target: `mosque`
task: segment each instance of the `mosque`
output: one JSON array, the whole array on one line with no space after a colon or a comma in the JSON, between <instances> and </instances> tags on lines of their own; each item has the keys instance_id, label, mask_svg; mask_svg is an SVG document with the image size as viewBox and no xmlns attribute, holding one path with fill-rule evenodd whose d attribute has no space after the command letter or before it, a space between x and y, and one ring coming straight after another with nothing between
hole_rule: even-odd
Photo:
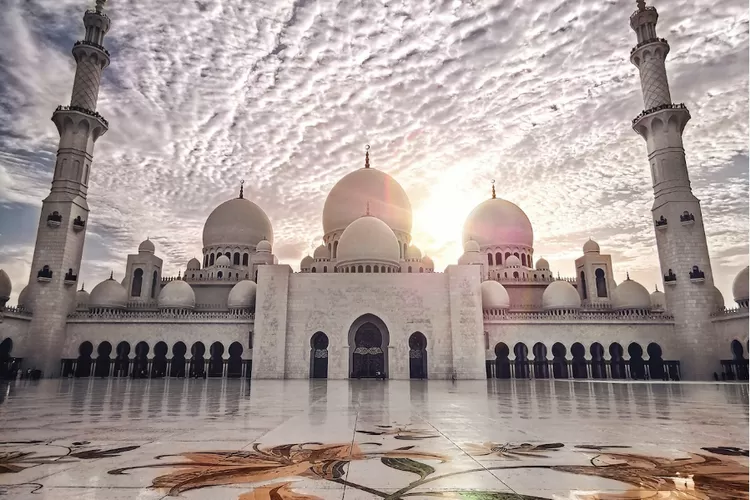
<instances>
[{"instance_id":1,"label":"mosque","mask_svg":"<svg viewBox=\"0 0 750 500\"><path fill-rule=\"evenodd\" d=\"M464 254L440 272L412 239L412 209L406 192L392 176L370 165L370 156L335 184L324 203L322 244L300 262L300 272L279 263L273 251L274 229L263 209L246 197L244 191L215 208L204 223L202 259L191 259L176 278L162 275L162 261L152 241L146 239L118 270L88 292L77 282L90 210L86 198L95 142L108 130L108 121L96 111L101 74L111 61L103 40L111 25L102 0L84 15L85 38L72 47L77 66L70 105L57 107L52 119L61 135L50 194L43 201L30 277L15 307L8 304L12 286L6 272L0 271L0 367L5 377L21 369L39 370L44 377L158 377L468 379L496 378L712 380L747 379L748 305L748 267L737 275L733 288L735 308L727 308L714 283L700 205L690 187L682 140L683 130L691 116L685 105L672 103L665 65L670 44L656 35L657 11L640 0L629 21L638 38L629 58L639 70L645 110L633 120L632 127L646 142L654 189L653 221L664 290L651 292L635 281L614 282L612 257L592 239L583 243L574 278L558 278L545 259L535 257L533 224L519 206L497 197L495 190L470 213L463 227Z\"/></svg>"}]
</instances>

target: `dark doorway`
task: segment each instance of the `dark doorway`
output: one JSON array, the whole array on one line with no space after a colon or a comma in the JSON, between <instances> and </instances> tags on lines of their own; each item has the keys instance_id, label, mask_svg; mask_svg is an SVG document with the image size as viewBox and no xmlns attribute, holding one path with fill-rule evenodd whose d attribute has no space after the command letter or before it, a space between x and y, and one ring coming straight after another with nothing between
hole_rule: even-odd
<instances>
[{"instance_id":1,"label":"dark doorway","mask_svg":"<svg viewBox=\"0 0 750 500\"><path fill-rule=\"evenodd\" d=\"M600 343L596 342L591 345L590 349L592 369L592 378L597 379L607 379L603 347Z\"/></svg>"},{"instance_id":2,"label":"dark doorway","mask_svg":"<svg viewBox=\"0 0 750 500\"><path fill-rule=\"evenodd\" d=\"M571 346L571 353L573 357L572 362L572 374L574 379L584 379L588 378L587 369L587 363L585 359L585 347L581 343L577 342Z\"/></svg>"},{"instance_id":3,"label":"dark doorway","mask_svg":"<svg viewBox=\"0 0 750 500\"><path fill-rule=\"evenodd\" d=\"M643 348L637 343L631 343L628 348L628 352L630 357L630 371L632 379L641 380L646 380L645 366L645 362L643 359Z\"/></svg>"},{"instance_id":4,"label":"dark doorway","mask_svg":"<svg viewBox=\"0 0 750 500\"><path fill-rule=\"evenodd\" d=\"M427 341L425 336L420 332L415 332L410 337L408 342L409 346L409 361L410 379L426 379L428 374L427 367Z\"/></svg>"},{"instance_id":5,"label":"dark doorway","mask_svg":"<svg viewBox=\"0 0 750 500\"><path fill-rule=\"evenodd\" d=\"M97 348L97 354L98 354L95 367L95 377L109 377L110 361L110 357L112 350L112 345L108 342L104 340Z\"/></svg>"},{"instance_id":6,"label":"dark doorway","mask_svg":"<svg viewBox=\"0 0 750 500\"><path fill-rule=\"evenodd\" d=\"M186 362L185 355L187 351L186 343L179 341L173 345L172 352L172 356L170 370L170 377L184 378L186 374L185 368L186 366Z\"/></svg>"},{"instance_id":7,"label":"dark doorway","mask_svg":"<svg viewBox=\"0 0 750 500\"><path fill-rule=\"evenodd\" d=\"M515 379L528 379L530 375L528 356L528 347L523 343L518 343L514 346L515 362Z\"/></svg>"},{"instance_id":8,"label":"dark doorway","mask_svg":"<svg viewBox=\"0 0 750 500\"><path fill-rule=\"evenodd\" d=\"M647 352L649 356L649 360L648 362L650 378L653 380L668 380L668 379L664 366L662 355L662 350L659 344L655 343L650 343L647 347Z\"/></svg>"},{"instance_id":9,"label":"dark doorway","mask_svg":"<svg viewBox=\"0 0 750 500\"><path fill-rule=\"evenodd\" d=\"M131 348L129 342L122 341L117 345L114 372L114 377L127 377L129 374L130 361L129 360L129 355Z\"/></svg>"},{"instance_id":10,"label":"dark doorway","mask_svg":"<svg viewBox=\"0 0 750 500\"><path fill-rule=\"evenodd\" d=\"M91 375L91 370L92 360L91 356L93 352L93 345L88 341L82 342L79 347L79 356L77 359L77 366L75 376L78 377L87 377Z\"/></svg>"},{"instance_id":11,"label":"dark doorway","mask_svg":"<svg viewBox=\"0 0 750 500\"><path fill-rule=\"evenodd\" d=\"M361 325L357 330L354 337L355 345L352 362L352 378L385 378L385 360L383 348L383 337L381 332L376 325L368 321Z\"/></svg>"},{"instance_id":12,"label":"dark doorway","mask_svg":"<svg viewBox=\"0 0 750 500\"><path fill-rule=\"evenodd\" d=\"M625 368L625 362L623 359L623 347L618 343L614 343L610 345L609 349L611 361L610 360L612 379L623 379L626 377Z\"/></svg>"},{"instance_id":13,"label":"dark doorway","mask_svg":"<svg viewBox=\"0 0 750 500\"><path fill-rule=\"evenodd\" d=\"M327 378L328 372L328 352L329 340L326 334L319 331L314 334L311 339L311 367L310 378Z\"/></svg>"},{"instance_id":14,"label":"dark doorway","mask_svg":"<svg viewBox=\"0 0 750 500\"><path fill-rule=\"evenodd\" d=\"M509 357L509 347L504 343L501 342L495 345L494 351L496 356L495 365L495 374L496 378L505 379L511 379L511 373Z\"/></svg>"},{"instance_id":15,"label":"dark doorway","mask_svg":"<svg viewBox=\"0 0 750 500\"><path fill-rule=\"evenodd\" d=\"M558 342L552 345L553 363L553 375L555 379L568 379L568 369L566 356L567 352L566 347L561 343Z\"/></svg>"},{"instance_id":16,"label":"dark doorway","mask_svg":"<svg viewBox=\"0 0 750 500\"><path fill-rule=\"evenodd\" d=\"M15 379L17 369L17 363L10 356L13 346L12 338L5 338L0 344L0 379Z\"/></svg>"},{"instance_id":17,"label":"dark doorway","mask_svg":"<svg viewBox=\"0 0 750 500\"><path fill-rule=\"evenodd\" d=\"M150 349L147 343L141 340L135 347L135 356L132 374L133 378L148 378L149 374L148 369L148 354Z\"/></svg>"},{"instance_id":18,"label":"dark doorway","mask_svg":"<svg viewBox=\"0 0 750 500\"><path fill-rule=\"evenodd\" d=\"M209 370L208 377L223 377L223 368L224 362L223 358L224 350L224 346L219 342L214 342L210 348L210 357Z\"/></svg>"},{"instance_id":19,"label":"dark doorway","mask_svg":"<svg viewBox=\"0 0 750 500\"><path fill-rule=\"evenodd\" d=\"M201 378L205 378L205 345L201 342L195 342L191 348L190 377Z\"/></svg>"},{"instance_id":20,"label":"dark doorway","mask_svg":"<svg viewBox=\"0 0 750 500\"><path fill-rule=\"evenodd\" d=\"M534 377L537 378L544 379L549 378L549 372L547 358L547 349L545 345L539 342L534 345L532 349L534 357Z\"/></svg>"},{"instance_id":21,"label":"dark doorway","mask_svg":"<svg viewBox=\"0 0 750 500\"><path fill-rule=\"evenodd\" d=\"M227 378L241 378L242 374L242 354L244 350L243 346L238 342L233 342L228 348L229 358L227 364Z\"/></svg>"},{"instance_id":22,"label":"dark doorway","mask_svg":"<svg viewBox=\"0 0 750 500\"><path fill-rule=\"evenodd\" d=\"M166 343L160 340L154 347L154 357L152 362L151 373L151 378L162 378L166 376L167 372L167 360L166 356L168 351L168 347Z\"/></svg>"}]
</instances>

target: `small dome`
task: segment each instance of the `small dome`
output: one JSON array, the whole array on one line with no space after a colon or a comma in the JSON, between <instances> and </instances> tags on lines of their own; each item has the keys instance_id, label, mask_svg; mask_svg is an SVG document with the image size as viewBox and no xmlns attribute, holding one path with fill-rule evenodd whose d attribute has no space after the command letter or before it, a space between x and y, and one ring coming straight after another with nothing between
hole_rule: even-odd
<instances>
[{"instance_id":1,"label":"small dome","mask_svg":"<svg viewBox=\"0 0 750 500\"><path fill-rule=\"evenodd\" d=\"M522 265L521 260L517 257L515 255L511 255L506 259L505 263L505 267L516 268L520 268Z\"/></svg>"},{"instance_id":2,"label":"small dome","mask_svg":"<svg viewBox=\"0 0 750 500\"><path fill-rule=\"evenodd\" d=\"M428 256L426 255L422 257L422 263L425 268L425 269L434 270L434 263L432 259Z\"/></svg>"},{"instance_id":3,"label":"small dome","mask_svg":"<svg viewBox=\"0 0 750 500\"><path fill-rule=\"evenodd\" d=\"M257 252L266 253L271 253L272 249L272 245L271 242L266 239L264 239L257 243L256 250Z\"/></svg>"},{"instance_id":4,"label":"small dome","mask_svg":"<svg viewBox=\"0 0 750 500\"><path fill-rule=\"evenodd\" d=\"M193 258L188 261L187 265L187 269L190 270L200 270L201 266L201 264L199 260L195 258Z\"/></svg>"},{"instance_id":5,"label":"small dome","mask_svg":"<svg viewBox=\"0 0 750 500\"><path fill-rule=\"evenodd\" d=\"M344 231L339 239L338 256L338 263L353 261L372 261L393 263L398 264L400 258L399 243L393 231L386 223L374 216L363 216L351 223Z\"/></svg>"},{"instance_id":6,"label":"small dome","mask_svg":"<svg viewBox=\"0 0 750 500\"><path fill-rule=\"evenodd\" d=\"M740 305L746 305L750 297L749 273L750 267L746 267L736 275L732 285L733 299Z\"/></svg>"},{"instance_id":7,"label":"small dome","mask_svg":"<svg viewBox=\"0 0 750 500\"><path fill-rule=\"evenodd\" d=\"M469 239L465 241L463 248L465 253L472 252L478 252L480 251L480 247L478 242L472 239Z\"/></svg>"},{"instance_id":8,"label":"small dome","mask_svg":"<svg viewBox=\"0 0 750 500\"><path fill-rule=\"evenodd\" d=\"M329 260L330 258L330 253L327 247L326 246L321 244L314 251L314 252L313 256L315 260Z\"/></svg>"},{"instance_id":9,"label":"small dome","mask_svg":"<svg viewBox=\"0 0 750 500\"><path fill-rule=\"evenodd\" d=\"M193 289L187 282L178 279L170 282L160 291L158 298L158 306L162 309L194 309L195 305L195 295Z\"/></svg>"},{"instance_id":10,"label":"small dome","mask_svg":"<svg viewBox=\"0 0 750 500\"><path fill-rule=\"evenodd\" d=\"M215 264L218 267L229 267L231 266L231 262L229 258L225 255L221 255L216 259Z\"/></svg>"},{"instance_id":11,"label":"small dome","mask_svg":"<svg viewBox=\"0 0 750 500\"><path fill-rule=\"evenodd\" d=\"M140 253L155 253L155 247L153 243L148 238L139 244L138 251Z\"/></svg>"},{"instance_id":12,"label":"small dome","mask_svg":"<svg viewBox=\"0 0 750 500\"><path fill-rule=\"evenodd\" d=\"M618 285L612 292L612 305L615 310L642 309L646 310L651 308L651 298L647 289L637 282L628 278Z\"/></svg>"},{"instance_id":13,"label":"small dome","mask_svg":"<svg viewBox=\"0 0 750 500\"><path fill-rule=\"evenodd\" d=\"M410 260L419 260L422 258L422 254L421 250L417 247L413 245L411 245L407 247L407 248L405 256L405 259Z\"/></svg>"},{"instance_id":14,"label":"small dome","mask_svg":"<svg viewBox=\"0 0 750 500\"><path fill-rule=\"evenodd\" d=\"M536 263L535 269L538 270L543 270L547 271L550 269L549 264L549 263L546 259L542 258L540 258Z\"/></svg>"},{"instance_id":15,"label":"small dome","mask_svg":"<svg viewBox=\"0 0 750 500\"><path fill-rule=\"evenodd\" d=\"M713 290L715 299L715 306L717 310L724 310L725 308L725 302L722 294L719 289L715 286L713 286Z\"/></svg>"},{"instance_id":16,"label":"small dome","mask_svg":"<svg viewBox=\"0 0 750 500\"><path fill-rule=\"evenodd\" d=\"M18 297L18 307L28 310L30 310L31 306L28 302L28 285L21 290L21 291Z\"/></svg>"},{"instance_id":17,"label":"small dome","mask_svg":"<svg viewBox=\"0 0 750 500\"><path fill-rule=\"evenodd\" d=\"M314 262L314 258L308 255L301 260L300 267L300 269L307 269L311 268Z\"/></svg>"},{"instance_id":18,"label":"small dome","mask_svg":"<svg viewBox=\"0 0 750 500\"><path fill-rule=\"evenodd\" d=\"M273 231L271 223L265 212L257 205L244 197L230 200L223 203L213 210L207 219L203 231L203 248L230 246L255 246L263 239L273 242Z\"/></svg>"},{"instance_id":19,"label":"small dome","mask_svg":"<svg viewBox=\"0 0 750 500\"><path fill-rule=\"evenodd\" d=\"M664 292L660 291L657 289L650 294L651 310L666 310L666 298Z\"/></svg>"},{"instance_id":20,"label":"small dome","mask_svg":"<svg viewBox=\"0 0 750 500\"><path fill-rule=\"evenodd\" d=\"M90 302L90 294L83 289L76 291L75 304L75 310L80 311L84 311L88 310Z\"/></svg>"},{"instance_id":21,"label":"small dome","mask_svg":"<svg viewBox=\"0 0 750 500\"><path fill-rule=\"evenodd\" d=\"M257 290L257 286L255 282L251 280L242 280L235 285L230 291L227 304L229 309L239 309L254 308Z\"/></svg>"},{"instance_id":22,"label":"small dome","mask_svg":"<svg viewBox=\"0 0 750 500\"><path fill-rule=\"evenodd\" d=\"M89 303L90 308L122 309L126 308L128 295L126 289L111 277L95 286L90 294Z\"/></svg>"},{"instance_id":23,"label":"small dome","mask_svg":"<svg viewBox=\"0 0 750 500\"><path fill-rule=\"evenodd\" d=\"M12 284L10 278L4 270L0 269L0 301L5 301L9 300L12 290Z\"/></svg>"},{"instance_id":24,"label":"small dome","mask_svg":"<svg viewBox=\"0 0 750 500\"><path fill-rule=\"evenodd\" d=\"M510 299L507 290L499 282L492 280L488 280L481 283L482 309L508 309L510 306Z\"/></svg>"},{"instance_id":25,"label":"small dome","mask_svg":"<svg viewBox=\"0 0 750 500\"><path fill-rule=\"evenodd\" d=\"M596 253L596 254L600 253L600 248L598 243L591 239L589 239L583 246L583 252L584 254L591 253Z\"/></svg>"},{"instance_id":26,"label":"small dome","mask_svg":"<svg viewBox=\"0 0 750 500\"><path fill-rule=\"evenodd\" d=\"M558 280L549 284L544 290L542 298L543 307L545 310L564 309L580 309L581 305L580 296L572 284L566 281Z\"/></svg>"},{"instance_id":27,"label":"small dome","mask_svg":"<svg viewBox=\"0 0 750 500\"><path fill-rule=\"evenodd\" d=\"M512 202L498 198L492 198L479 204L470 214L465 221L463 229L463 236L464 242L470 238L476 240L480 246L516 246L533 247L533 231L531 223L524 211Z\"/></svg>"}]
</instances>

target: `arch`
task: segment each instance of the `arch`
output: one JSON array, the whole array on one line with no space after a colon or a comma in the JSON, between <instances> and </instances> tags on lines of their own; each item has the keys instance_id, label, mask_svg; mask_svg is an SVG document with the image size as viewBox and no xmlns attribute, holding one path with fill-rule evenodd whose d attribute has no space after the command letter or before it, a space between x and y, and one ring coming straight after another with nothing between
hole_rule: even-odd
<instances>
[{"instance_id":1,"label":"arch","mask_svg":"<svg viewBox=\"0 0 750 500\"><path fill-rule=\"evenodd\" d=\"M112 346L110 342L104 341L97 346L97 357L94 372L95 377L108 377L110 368L110 356L112 352Z\"/></svg>"},{"instance_id":2,"label":"arch","mask_svg":"<svg viewBox=\"0 0 750 500\"><path fill-rule=\"evenodd\" d=\"M495 257L495 265L501 265L502 263L502 256L501 252L496 252Z\"/></svg>"},{"instance_id":3,"label":"arch","mask_svg":"<svg viewBox=\"0 0 750 500\"><path fill-rule=\"evenodd\" d=\"M408 273L412 273L412 267L410 266L408 266Z\"/></svg>"},{"instance_id":4,"label":"arch","mask_svg":"<svg viewBox=\"0 0 750 500\"><path fill-rule=\"evenodd\" d=\"M368 313L361 316L354 321L350 327L348 336L350 356L350 367L349 372L351 378L388 378L388 348L390 336L387 326L380 318L373 314Z\"/></svg>"},{"instance_id":5,"label":"arch","mask_svg":"<svg viewBox=\"0 0 750 500\"><path fill-rule=\"evenodd\" d=\"M609 350L610 355L611 377L614 379L622 379L626 378L625 366L625 362L623 358L623 348L619 343L615 342L610 345Z\"/></svg>"},{"instance_id":6,"label":"arch","mask_svg":"<svg viewBox=\"0 0 750 500\"><path fill-rule=\"evenodd\" d=\"M386 273L386 269L385 266L381 266L381 273Z\"/></svg>"},{"instance_id":7,"label":"arch","mask_svg":"<svg viewBox=\"0 0 750 500\"><path fill-rule=\"evenodd\" d=\"M568 369L566 356L567 350L565 346L560 342L556 342L552 347L553 361L553 376L557 379L568 379Z\"/></svg>"},{"instance_id":8,"label":"arch","mask_svg":"<svg viewBox=\"0 0 750 500\"><path fill-rule=\"evenodd\" d=\"M373 272L375 273L379 273L379 266L375 265L374 267L373 265Z\"/></svg>"},{"instance_id":9,"label":"arch","mask_svg":"<svg viewBox=\"0 0 750 500\"><path fill-rule=\"evenodd\" d=\"M142 268L138 268L134 270L133 274L131 287L131 291L130 295L133 297L140 297L142 288L143 276L144 273Z\"/></svg>"},{"instance_id":10,"label":"arch","mask_svg":"<svg viewBox=\"0 0 750 500\"><path fill-rule=\"evenodd\" d=\"M657 343L652 342L647 345L647 352L649 356L648 364L650 379L655 380L668 380L668 374L666 370L664 370L664 364L662 356L662 347Z\"/></svg>"},{"instance_id":11,"label":"arch","mask_svg":"<svg viewBox=\"0 0 750 500\"><path fill-rule=\"evenodd\" d=\"M520 259L520 257L519 252L514 252L513 255L518 258Z\"/></svg>"},{"instance_id":12,"label":"arch","mask_svg":"<svg viewBox=\"0 0 750 500\"><path fill-rule=\"evenodd\" d=\"M522 266L526 267L527 263L526 255L527 254L523 253L521 255L521 260Z\"/></svg>"},{"instance_id":13,"label":"arch","mask_svg":"<svg viewBox=\"0 0 750 500\"><path fill-rule=\"evenodd\" d=\"M734 360L745 360L744 353L744 349L741 342L737 339L733 339L730 345L731 352Z\"/></svg>"},{"instance_id":14,"label":"arch","mask_svg":"<svg viewBox=\"0 0 750 500\"><path fill-rule=\"evenodd\" d=\"M206 374L205 369L205 354L206 350L205 346L202 342L198 341L191 346L191 354L189 376L192 378L205 378Z\"/></svg>"},{"instance_id":15,"label":"arch","mask_svg":"<svg viewBox=\"0 0 750 500\"><path fill-rule=\"evenodd\" d=\"M203 265L204 269L206 267L208 267L208 255L205 255L204 257L204 261Z\"/></svg>"},{"instance_id":16,"label":"arch","mask_svg":"<svg viewBox=\"0 0 750 500\"><path fill-rule=\"evenodd\" d=\"M229 356L227 363L227 378L241 378L242 374L242 365L243 367L242 354L244 349L241 343L234 341L236 342L231 343L228 350Z\"/></svg>"},{"instance_id":17,"label":"arch","mask_svg":"<svg viewBox=\"0 0 750 500\"><path fill-rule=\"evenodd\" d=\"M223 355L225 349L222 343L217 341L211 344L209 352L210 356L208 374L209 377L222 377L224 365Z\"/></svg>"},{"instance_id":18,"label":"arch","mask_svg":"<svg viewBox=\"0 0 750 500\"><path fill-rule=\"evenodd\" d=\"M117 344L114 371L114 376L119 377L125 377L129 376L130 366L129 354L131 350L130 344L124 340Z\"/></svg>"},{"instance_id":19,"label":"arch","mask_svg":"<svg viewBox=\"0 0 750 500\"><path fill-rule=\"evenodd\" d=\"M187 347L185 343L181 341L177 341L172 348L172 356L170 365L170 377L184 378L186 374L186 362L185 355L187 351Z\"/></svg>"},{"instance_id":20,"label":"arch","mask_svg":"<svg viewBox=\"0 0 750 500\"><path fill-rule=\"evenodd\" d=\"M335 259L337 258L338 242L339 241L334 241L333 247L333 251L332 255L333 259Z\"/></svg>"},{"instance_id":21,"label":"arch","mask_svg":"<svg viewBox=\"0 0 750 500\"><path fill-rule=\"evenodd\" d=\"M513 272L513 277L514 279L518 279L519 277L519 273L517 272Z\"/></svg>"},{"instance_id":22,"label":"arch","mask_svg":"<svg viewBox=\"0 0 750 500\"><path fill-rule=\"evenodd\" d=\"M584 301L585 300L587 299L587 288L586 283L585 272L581 271L580 275L581 287L580 286L581 296Z\"/></svg>"},{"instance_id":23,"label":"arch","mask_svg":"<svg viewBox=\"0 0 750 500\"><path fill-rule=\"evenodd\" d=\"M530 376L528 357L528 348L524 343L520 342L514 346L515 364L515 378L518 379L522 378L527 380Z\"/></svg>"},{"instance_id":24,"label":"arch","mask_svg":"<svg viewBox=\"0 0 750 500\"><path fill-rule=\"evenodd\" d=\"M213 253L210 254L209 265L212 266L215 264L215 254Z\"/></svg>"},{"instance_id":25,"label":"arch","mask_svg":"<svg viewBox=\"0 0 750 500\"><path fill-rule=\"evenodd\" d=\"M328 371L328 352L329 340L327 335L323 331L319 331L312 335L310 342L311 351L310 352L310 378L314 378L327 379Z\"/></svg>"},{"instance_id":26,"label":"arch","mask_svg":"<svg viewBox=\"0 0 750 500\"><path fill-rule=\"evenodd\" d=\"M549 370L547 356L547 348L543 343L538 342L533 346L532 350L534 357L534 378L549 378Z\"/></svg>"},{"instance_id":27,"label":"arch","mask_svg":"<svg viewBox=\"0 0 750 500\"><path fill-rule=\"evenodd\" d=\"M242 265L244 266L248 266L249 264L249 253L245 252L247 253L243 253L242 260Z\"/></svg>"},{"instance_id":28,"label":"arch","mask_svg":"<svg viewBox=\"0 0 750 500\"><path fill-rule=\"evenodd\" d=\"M599 297L607 297L607 289L605 273L601 268L597 268L595 272L596 283L597 295Z\"/></svg>"},{"instance_id":29,"label":"arch","mask_svg":"<svg viewBox=\"0 0 750 500\"><path fill-rule=\"evenodd\" d=\"M135 347L135 358L133 362L133 367L132 374L133 378L148 378L148 361L149 345L144 341L139 341Z\"/></svg>"},{"instance_id":30,"label":"arch","mask_svg":"<svg viewBox=\"0 0 750 500\"><path fill-rule=\"evenodd\" d=\"M317 270L315 266L314 265L311 269L312 274L313 273L316 273L317 271Z\"/></svg>"},{"instance_id":31,"label":"arch","mask_svg":"<svg viewBox=\"0 0 750 500\"><path fill-rule=\"evenodd\" d=\"M218 271L216 275L217 279L221 280L223 277L223 273L222 271Z\"/></svg>"},{"instance_id":32,"label":"arch","mask_svg":"<svg viewBox=\"0 0 750 500\"><path fill-rule=\"evenodd\" d=\"M360 264L357 268L357 272L359 273L363 273L364 272L363 270L363 266L361 265Z\"/></svg>"},{"instance_id":33,"label":"arch","mask_svg":"<svg viewBox=\"0 0 750 500\"><path fill-rule=\"evenodd\" d=\"M585 358L585 347L580 342L576 342L571 346L572 362L572 377L578 379L584 379L588 378L587 367L587 362Z\"/></svg>"},{"instance_id":34,"label":"arch","mask_svg":"<svg viewBox=\"0 0 750 500\"><path fill-rule=\"evenodd\" d=\"M167 374L167 360L166 356L168 351L168 345L163 341L158 341L154 347L154 355L151 367L151 378L164 378Z\"/></svg>"},{"instance_id":35,"label":"arch","mask_svg":"<svg viewBox=\"0 0 750 500\"><path fill-rule=\"evenodd\" d=\"M638 380L646 380L645 363L643 359L643 348L637 343L633 342L628 347L628 353L630 357L630 362L629 360L631 378Z\"/></svg>"},{"instance_id":36,"label":"arch","mask_svg":"<svg viewBox=\"0 0 750 500\"><path fill-rule=\"evenodd\" d=\"M496 356L495 365L495 377L502 379L511 379L511 373L509 357L509 348L504 342L500 342L495 345L494 350Z\"/></svg>"},{"instance_id":37,"label":"arch","mask_svg":"<svg viewBox=\"0 0 750 500\"><path fill-rule=\"evenodd\" d=\"M488 253L487 255L488 263L489 266L493 266L493 255L492 253Z\"/></svg>"},{"instance_id":38,"label":"arch","mask_svg":"<svg viewBox=\"0 0 750 500\"><path fill-rule=\"evenodd\" d=\"M13 348L13 343L12 339L8 337L3 340L0 344L0 361L6 361L10 359L10 354Z\"/></svg>"},{"instance_id":39,"label":"arch","mask_svg":"<svg viewBox=\"0 0 750 500\"><path fill-rule=\"evenodd\" d=\"M420 273L423 273L424 272L424 268L422 267L420 267L419 270Z\"/></svg>"},{"instance_id":40,"label":"arch","mask_svg":"<svg viewBox=\"0 0 750 500\"><path fill-rule=\"evenodd\" d=\"M88 341L84 341L79 346L79 355L77 359L77 366L75 374L76 377L87 377L91 375L91 370L93 347L92 343Z\"/></svg>"},{"instance_id":41,"label":"arch","mask_svg":"<svg viewBox=\"0 0 750 500\"><path fill-rule=\"evenodd\" d=\"M409 351L409 365L410 379L424 379L428 378L427 351L427 339L421 332L417 331L412 334L408 339Z\"/></svg>"},{"instance_id":42,"label":"arch","mask_svg":"<svg viewBox=\"0 0 750 500\"><path fill-rule=\"evenodd\" d=\"M507 261L507 260L511 255L511 253L509 252L505 252L504 257L506 261Z\"/></svg>"},{"instance_id":43,"label":"arch","mask_svg":"<svg viewBox=\"0 0 750 500\"><path fill-rule=\"evenodd\" d=\"M606 366L604 358L604 348L600 343L596 342L590 346L592 379L607 379L606 370Z\"/></svg>"},{"instance_id":44,"label":"arch","mask_svg":"<svg viewBox=\"0 0 750 500\"><path fill-rule=\"evenodd\" d=\"M150 296L152 299L156 297L156 292L158 281L158 273L155 269L155 271L153 271Z\"/></svg>"},{"instance_id":45,"label":"arch","mask_svg":"<svg viewBox=\"0 0 750 500\"><path fill-rule=\"evenodd\" d=\"M231 262L232 257L231 252L225 252L224 256L225 255Z\"/></svg>"},{"instance_id":46,"label":"arch","mask_svg":"<svg viewBox=\"0 0 750 500\"><path fill-rule=\"evenodd\" d=\"M235 252L233 256L233 264L237 266L240 265L240 254L239 252Z\"/></svg>"},{"instance_id":47,"label":"arch","mask_svg":"<svg viewBox=\"0 0 750 500\"><path fill-rule=\"evenodd\" d=\"M372 271L371 265L366 265L365 270L366 273L371 273Z\"/></svg>"}]
</instances>

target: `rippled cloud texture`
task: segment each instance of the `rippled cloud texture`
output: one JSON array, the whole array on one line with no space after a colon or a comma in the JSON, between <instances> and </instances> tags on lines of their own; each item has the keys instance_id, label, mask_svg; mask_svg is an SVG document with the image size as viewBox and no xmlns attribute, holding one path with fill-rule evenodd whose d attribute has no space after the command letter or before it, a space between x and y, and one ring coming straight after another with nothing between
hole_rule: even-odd
<instances>
[{"instance_id":1,"label":"rippled cloud texture","mask_svg":"<svg viewBox=\"0 0 750 500\"><path fill-rule=\"evenodd\" d=\"M498 195L522 206L535 226L535 257L547 257L553 270L571 276L583 242L591 236L614 258L618 282L627 272L648 287L660 281L651 216L652 189L644 142L630 129L630 119L643 109L637 72L627 59L636 39L627 22L635 1L586 2L561 0L508 1L324 0L110 0L107 7L113 25L106 41L113 63L105 72L98 109L110 120L110 130L97 144L89 191L91 216L81 277L90 288L112 269L122 278L126 256L148 235L165 261L165 274L174 274L201 251L201 227L213 207L237 194L240 179L246 179L245 194L267 211L276 232L275 254L294 267L322 236L321 214L326 194L340 177L362 165L364 144L372 144L372 165L393 175L409 193L414 209L414 240L442 269L459 257L462 223L469 211L489 195L490 179L497 179ZM748 261L748 12L746 0L661 0L658 31L673 47L667 63L674 100L687 103L694 117L686 129L685 142L694 190L702 201L716 281L730 304L731 279ZM0 121L0 263L14 281L14 298L27 281L41 199L48 193L58 136L49 116L57 104L69 102L75 68L69 49L83 34L81 18L86 2L79 0L0 0L0 109L5 120Z\"/></svg>"}]
</instances>

